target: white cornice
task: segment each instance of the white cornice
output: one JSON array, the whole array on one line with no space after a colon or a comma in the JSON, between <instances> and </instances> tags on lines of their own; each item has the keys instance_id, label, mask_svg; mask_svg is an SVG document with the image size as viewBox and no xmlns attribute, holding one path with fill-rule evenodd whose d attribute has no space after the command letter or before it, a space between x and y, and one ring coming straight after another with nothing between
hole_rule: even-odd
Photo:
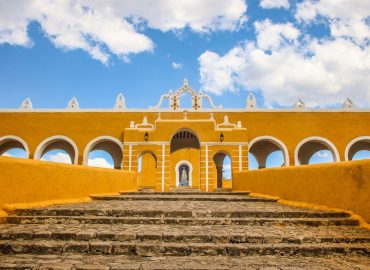
<instances>
[{"instance_id":1,"label":"white cornice","mask_svg":"<svg viewBox=\"0 0 370 270\"><path fill-rule=\"evenodd\" d=\"M347 113L366 112L370 112L370 108L355 108L350 110L341 108L311 109L279 108L259 108L252 110L248 110L241 108L234 108L212 109L193 110L191 109L176 110L162 109L127 109L123 111L119 111L110 108L82 109L69 110L65 109L13 109L0 109L0 113L91 113L89 112L97 113L128 113L133 112L138 113L156 113L163 112L178 113L182 113L185 111L191 113L205 113L203 112L224 113L234 112L241 113L247 113L266 112L271 113L278 112L304 113L327 112L342 112Z\"/></svg>"}]
</instances>

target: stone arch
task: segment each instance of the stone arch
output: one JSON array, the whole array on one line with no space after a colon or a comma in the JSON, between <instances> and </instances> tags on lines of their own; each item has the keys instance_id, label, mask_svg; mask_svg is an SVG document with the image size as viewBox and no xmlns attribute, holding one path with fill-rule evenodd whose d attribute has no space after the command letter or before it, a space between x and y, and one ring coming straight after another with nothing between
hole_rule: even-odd
<instances>
[{"instance_id":1,"label":"stone arch","mask_svg":"<svg viewBox=\"0 0 370 270\"><path fill-rule=\"evenodd\" d=\"M25 157L25 158L29 158L29 154L30 154L28 145L27 144L23 139L17 136L11 135L8 135L0 137L0 156L2 155L9 150L16 148L19 148L24 150L26 154Z\"/></svg>"},{"instance_id":2,"label":"stone arch","mask_svg":"<svg viewBox=\"0 0 370 270\"><path fill-rule=\"evenodd\" d=\"M105 151L110 154L113 159L115 169L121 169L122 165L123 155L123 144L121 141L114 137L108 136L100 136L90 141L85 148L83 158L83 165L88 165L89 154L93 151L96 150L101 150Z\"/></svg>"},{"instance_id":3,"label":"stone arch","mask_svg":"<svg viewBox=\"0 0 370 270\"><path fill-rule=\"evenodd\" d=\"M189 168L189 187L193 186L192 185L192 181L193 167L191 163L189 161L185 160L182 160L178 162L175 167L176 173L176 186L179 186L179 169L181 165L187 165Z\"/></svg>"},{"instance_id":4,"label":"stone arch","mask_svg":"<svg viewBox=\"0 0 370 270\"><path fill-rule=\"evenodd\" d=\"M312 136L304 139L296 146L294 157L295 155L295 165L305 165L309 164L310 159L316 152L324 150L329 150L331 153L333 157L333 161L335 162L339 162L340 160L339 153L337 149L333 143L327 139L322 137L316 136Z\"/></svg>"},{"instance_id":5,"label":"stone arch","mask_svg":"<svg viewBox=\"0 0 370 270\"><path fill-rule=\"evenodd\" d=\"M185 148L191 148L200 149L200 141L198 135L192 130L187 128L183 128L178 130L172 135L170 143L170 152L172 153L178 150Z\"/></svg>"},{"instance_id":6,"label":"stone arch","mask_svg":"<svg viewBox=\"0 0 370 270\"><path fill-rule=\"evenodd\" d=\"M345 152L345 160L347 161L352 160L354 155L359 151L363 150L367 150L370 151L370 136L360 136L350 141L346 147Z\"/></svg>"},{"instance_id":7,"label":"stone arch","mask_svg":"<svg viewBox=\"0 0 370 270\"><path fill-rule=\"evenodd\" d=\"M40 160L45 153L54 150L59 149L63 150L70 156L72 164L77 164L78 162L78 148L76 144L73 140L66 136L62 135L57 135L46 138L37 147L35 152L34 159L39 160Z\"/></svg>"},{"instance_id":8,"label":"stone arch","mask_svg":"<svg viewBox=\"0 0 370 270\"><path fill-rule=\"evenodd\" d=\"M216 172L217 184L217 188L221 188L223 187L222 184L224 168L224 161L227 156L230 160L230 167L231 165L230 171L232 174L232 160L231 156L227 151L221 150L217 152L216 152L213 157L213 160L215 164Z\"/></svg>"},{"instance_id":9,"label":"stone arch","mask_svg":"<svg viewBox=\"0 0 370 270\"><path fill-rule=\"evenodd\" d=\"M138 162L140 158L144 155L148 154L152 156L155 161L155 168L157 168L157 157L152 151L148 150L145 150L141 152L138 156ZM139 171L139 166L138 169Z\"/></svg>"},{"instance_id":10,"label":"stone arch","mask_svg":"<svg viewBox=\"0 0 370 270\"><path fill-rule=\"evenodd\" d=\"M281 151L283 156L284 161L283 166L289 166L290 164L289 155L288 150L285 144L280 140L275 137L271 136L260 136L251 140L248 145L249 153L253 155L256 159L258 163L259 168L265 168L267 159L270 154L276 151Z\"/></svg>"}]
</instances>

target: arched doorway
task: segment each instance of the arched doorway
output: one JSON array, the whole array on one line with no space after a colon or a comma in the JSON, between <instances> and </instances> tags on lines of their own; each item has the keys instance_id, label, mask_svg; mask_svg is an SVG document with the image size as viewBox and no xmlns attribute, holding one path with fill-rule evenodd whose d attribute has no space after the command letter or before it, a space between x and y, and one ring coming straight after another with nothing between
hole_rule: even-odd
<instances>
[{"instance_id":1,"label":"arched doorway","mask_svg":"<svg viewBox=\"0 0 370 270\"><path fill-rule=\"evenodd\" d=\"M370 159L370 136L362 136L352 140L347 146L345 152L345 157L346 161L353 160Z\"/></svg>"},{"instance_id":2,"label":"arched doorway","mask_svg":"<svg viewBox=\"0 0 370 270\"><path fill-rule=\"evenodd\" d=\"M249 146L249 169L254 169L259 168L257 169L276 167L289 166L289 156L287 148L283 142L276 138L271 136L260 136L262 137L257 137L250 141ZM253 155L253 158L250 156Z\"/></svg>"},{"instance_id":3,"label":"arched doorway","mask_svg":"<svg viewBox=\"0 0 370 270\"><path fill-rule=\"evenodd\" d=\"M10 136L6 136L0 137L0 156L16 157L23 158L28 158L29 156L29 150L26 142L22 139L20 137L9 135Z\"/></svg>"},{"instance_id":4,"label":"arched doorway","mask_svg":"<svg viewBox=\"0 0 370 270\"><path fill-rule=\"evenodd\" d=\"M84 153L83 161L83 165L102 167L118 169L121 169L122 165L123 153L122 149L124 144L116 138L109 136L102 136L97 138L96 138L89 142L86 147ZM95 156L94 154L100 154ZM109 163L112 162L113 164Z\"/></svg>"},{"instance_id":5,"label":"arched doorway","mask_svg":"<svg viewBox=\"0 0 370 270\"><path fill-rule=\"evenodd\" d=\"M181 186L190 187L200 187L200 143L198 137L195 132L187 128L183 128L175 132L171 139L170 146L171 164L171 168L175 168L171 172L170 187L177 187Z\"/></svg>"},{"instance_id":6,"label":"arched doorway","mask_svg":"<svg viewBox=\"0 0 370 270\"><path fill-rule=\"evenodd\" d=\"M231 188L231 183L226 184L227 182L225 181L231 181L232 176L231 163L231 159L229 154L225 152L221 151L215 154L213 158L215 164L216 174L216 179L217 181L215 185L218 188Z\"/></svg>"},{"instance_id":7,"label":"arched doorway","mask_svg":"<svg viewBox=\"0 0 370 270\"><path fill-rule=\"evenodd\" d=\"M153 188L153 190L156 186L156 181L157 163L157 159L153 152L148 151L144 151L139 155L138 162L138 184L139 188Z\"/></svg>"},{"instance_id":8,"label":"arched doorway","mask_svg":"<svg viewBox=\"0 0 370 270\"><path fill-rule=\"evenodd\" d=\"M77 164L78 160L78 149L76 143L68 137L60 135L58 135L47 138L40 143L35 152L34 159L55 162L67 163L72 164Z\"/></svg>"},{"instance_id":9,"label":"arched doorway","mask_svg":"<svg viewBox=\"0 0 370 270\"><path fill-rule=\"evenodd\" d=\"M303 165L324 163L335 162L339 162L340 160L338 151L334 144L327 139L322 137L318 137L309 137L301 141L297 146L295 150L295 165Z\"/></svg>"}]
</instances>

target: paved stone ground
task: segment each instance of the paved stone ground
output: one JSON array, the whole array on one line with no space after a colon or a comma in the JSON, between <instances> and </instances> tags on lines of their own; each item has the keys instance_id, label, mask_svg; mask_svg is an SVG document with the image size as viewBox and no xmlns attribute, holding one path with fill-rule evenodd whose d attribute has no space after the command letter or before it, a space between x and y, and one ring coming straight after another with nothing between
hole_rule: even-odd
<instances>
[{"instance_id":1,"label":"paved stone ground","mask_svg":"<svg viewBox=\"0 0 370 270\"><path fill-rule=\"evenodd\" d=\"M314 270L327 270L331 269L340 270L368 270L370 265L370 259L365 257L351 256L299 257L267 256L232 257L221 257L215 256L211 257L199 256L175 257L140 257L118 256L108 256L96 255L92 256L82 255L45 255L41 256L21 255L3 256L0 269L38 269L42 270L51 269L69 270L73 269L90 270L107 270L120 269L134 270L184 269L192 269L196 270L215 269L220 270L225 269L282 270L297 270L301 269Z\"/></svg>"},{"instance_id":2,"label":"paved stone ground","mask_svg":"<svg viewBox=\"0 0 370 270\"><path fill-rule=\"evenodd\" d=\"M212 194L153 194L149 193L104 197L91 202L32 209L19 209L16 216L9 217L4 224L0 225L0 269L267 269L370 269L370 231L357 226L358 222L349 218L347 214L311 210L278 204L270 200L258 199L245 195Z\"/></svg>"}]
</instances>

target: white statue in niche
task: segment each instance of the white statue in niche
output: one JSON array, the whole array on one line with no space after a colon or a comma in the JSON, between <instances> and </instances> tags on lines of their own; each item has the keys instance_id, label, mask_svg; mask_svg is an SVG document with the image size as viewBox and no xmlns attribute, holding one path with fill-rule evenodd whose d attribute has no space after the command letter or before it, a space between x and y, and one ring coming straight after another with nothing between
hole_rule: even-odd
<instances>
[{"instance_id":1,"label":"white statue in niche","mask_svg":"<svg viewBox=\"0 0 370 270\"><path fill-rule=\"evenodd\" d=\"M186 172L185 168L183 168L181 174L181 182L183 182L184 180L184 182L188 180L188 176Z\"/></svg>"},{"instance_id":2,"label":"white statue in niche","mask_svg":"<svg viewBox=\"0 0 370 270\"><path fill-rule=\"evenodd\" d=\"M180 181L182 185L186 185L187 181L188 181L188 177L186 171L185 167L184 169L183 167L181 174L181 181Z\"/></svg>"}]
</instances>

